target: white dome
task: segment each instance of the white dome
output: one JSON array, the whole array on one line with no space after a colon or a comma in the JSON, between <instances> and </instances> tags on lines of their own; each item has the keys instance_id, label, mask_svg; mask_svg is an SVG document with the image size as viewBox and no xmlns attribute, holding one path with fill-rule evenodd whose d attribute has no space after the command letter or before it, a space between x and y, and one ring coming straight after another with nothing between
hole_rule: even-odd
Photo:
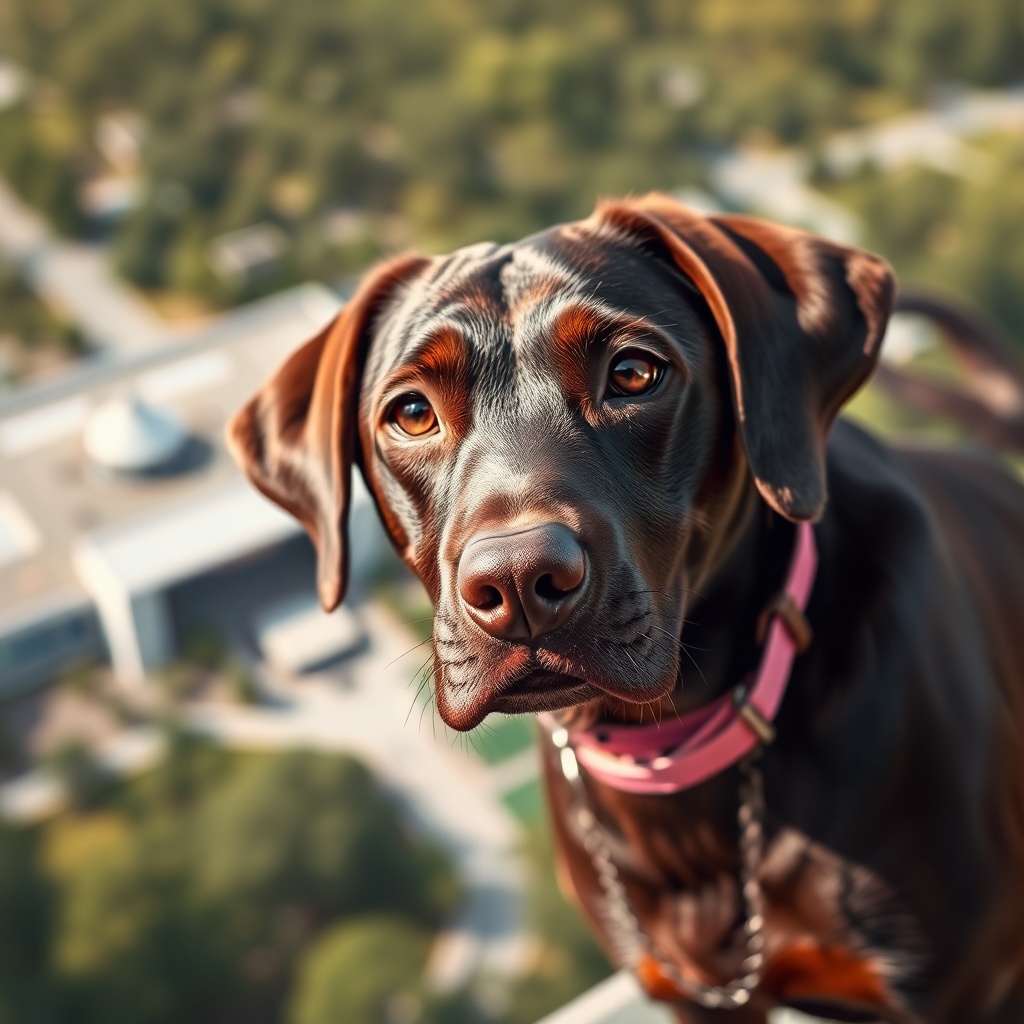
<instances>
[{"instance_id":1,"label":"white dome","mask_svg":"<svg viewBox=\"0 0 1024 1024\"><path fill-rule=\"evenodd\" d=\"M141 472L158 468L172 459L184 446L188 436L185 426L177 417L168 411L147 405L135 396L123 396L107 400L93 412L87 423L83 438L85 452L92 461L105 469L122 472Z\"/></svg>"}]
</instances>

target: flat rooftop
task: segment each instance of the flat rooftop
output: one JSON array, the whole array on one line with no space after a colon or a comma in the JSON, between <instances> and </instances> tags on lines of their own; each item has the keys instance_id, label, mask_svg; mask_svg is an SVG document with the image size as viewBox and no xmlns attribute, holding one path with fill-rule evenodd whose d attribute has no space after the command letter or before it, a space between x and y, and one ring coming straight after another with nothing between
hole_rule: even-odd
<instances>
[{"instance_id":1,"label":"flat rooftop","mask_svg":"<svg viewBox=\"0 0 1024 1024\"><path fill-rule=\"evenodd\" d=\"M202 500L220 501L242 479L222 440L225 423L290 351L321 329L341 305L336 295L321 285L307 284L229 313L189 340L126 362L114 364L94 363L51 383L0 398L0 632L38 608L88 601L73 567L72 552L87 538L114 539L122 527L129 538L137 525ZM163 476L133 477L108 474L91 464L83 452L82 433L92 411L109 399L129 393L178 415L202 451L194 467ZM142 553L138 572L144 572L147 555Z\"/></svg>"}]
</instances>

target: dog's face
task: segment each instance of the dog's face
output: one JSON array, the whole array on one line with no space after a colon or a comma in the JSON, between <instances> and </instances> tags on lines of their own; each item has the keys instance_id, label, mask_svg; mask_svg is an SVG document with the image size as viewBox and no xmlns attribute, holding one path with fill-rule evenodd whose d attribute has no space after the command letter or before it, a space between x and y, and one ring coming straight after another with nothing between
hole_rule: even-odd
<instances>
[{"instance_id":1,"label":"dog's face","mask_svg":"<svg viewBox=\"0 0 1024 1024\"><path fill-rule=\"evenodd\" d=\"M743 218L707 219L658 197L600 208L590 220L556 228L512 246L479 245L436 260L407 257L374 273L334 324L295 354L231 425L232 447L258 488L301 519L319 548L321 597L328 608L340 601L345 575L344 532L350 463L359 461L393 542L435 600L435 692L441 717L457 730L474 727L491 711L538 711L609 698L638 704L661 698L677 683L679 633L690 586L710 565L751 479L772 508L791 519L814 518L824 503L823 449L830 422L873 365L892 297L888 269L869 255Z\"/></svg>"},{"instance_id":2,"label":"dog's face","mask_svg":"<svg viewBox=\"0 0 1024 1024\"><path fill-rule=\"evenodd\" d=\"M408 562L425 582L436 605L434 640L437 703L444 720L457 727L474 726L488 710L531 711L585 701L603 693L633 701L656 699L674 684L691 518L716 440L722 412L711 333L702 319L698 294L682 286L671 266L651 260L626 239L563 227L511 247L478 246L437 262L378 321L363 378L360 413L364 470Z\"/></svg>"}]
</instances>

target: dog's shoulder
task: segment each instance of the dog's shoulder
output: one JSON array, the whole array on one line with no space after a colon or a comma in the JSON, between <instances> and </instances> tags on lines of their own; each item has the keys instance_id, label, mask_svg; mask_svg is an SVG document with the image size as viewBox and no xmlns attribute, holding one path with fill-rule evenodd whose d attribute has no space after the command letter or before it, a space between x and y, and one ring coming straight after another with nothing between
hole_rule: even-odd
<instances>
[{"instance_id":1,"label":"dog's shoulder","mask_svg":"<svg viewBox=\"0 0 1024 1024\"><path fill-rule=\"evenodd\" d=\"M828 452L830 502L818 530L825 569L822 574L820 601L832 613L842 607L841 625L834 628L835 614L824 615L832 662L856 666L867 649L889 670L876 672L890 703L895 692L929 694L928 701L940 699L956 729L950 731L949 744L969 741L989 731L995 690L1014 694L1014 718L1024 722L1024 692L1019 684L1019 666L1024 660L1024 632L1018 627L1024 610L1024 486L998 457L977 448L911 444L887 445L852 423L839 421ZM855 622L873 639L868 648L860 641Z\"/></svg>"},{"instance_id":2,"label":"dog's shoulder","mask_svg":"<svg viewBox=\"0 0 1024 1024\"><path fill-rule=\"evenodd\" d=\"M1008 624L1020 618L1004 611L1024 604L1024 488L986 454L886 444L852 423L838 422L828 450L829 502L816 531L822 563L809 611L816 622L821 643L816 668L821 678L850 680L849 694L861 696L861 713L877 732L881 715L892 724L894 742L913 708L927 703L931 717L942 717L949 747L968 746L990 732L997 679L1006 687L1014 676L1012 649L1024 659L1024 636L1011 638ZM994 648L1008 652L992 658Z\"/></svg>"},{"instance_id":3,"label":"dog's shoulder","mask_svg":"<svg viewBox=\"0 0 1024 1024\"><path fill-rule=\"evenodd\" d=\"M1024 603L1024 484L1005 460L990 451L976 446L905 442L888 447L851 424L841 422L829 457L839 491L853 482L860 501L843 496L841 515L871 514L882 508L893 521L877 524L890 533L899 523L913 524L918 537L927 542L929 558L947 558L957 565L977 598L987 594Z\"/></svg>"},{"instance_id":4,"label":"dog's shoulder","mask_svg":"<svg viewBox=\"0 0 1024 1024\"><path fill-rule=\"evenodd\" d=\"M834 513L846 522L862 518L877 527L878 543L886 544L886 537L906 530L931 543L944 542L963 556L966 546L985 548L995 543L1002 547L1002 554L1024 558L1024 484L1003 459L986 449L968 445L941 445L910 440L889 445L847 419L838 421L828 451L830 497Z\"/></svg>"},{"instance_id":5,"label":"dog's shoulder","mask_svg":"<svg viewBox=\"0 0 1024 1024\"><path fill-rule=\"evenodd\" d=\"M934 561L934 549L941 544L942 523L930 495L907 470L905 453L849 420L840 419L833 430L827 451L828 506L818 529L822 545L844 560L853 558L863 566L875 565L889 577L912 583L914 566Z\"/></svg>"}]
</instances>

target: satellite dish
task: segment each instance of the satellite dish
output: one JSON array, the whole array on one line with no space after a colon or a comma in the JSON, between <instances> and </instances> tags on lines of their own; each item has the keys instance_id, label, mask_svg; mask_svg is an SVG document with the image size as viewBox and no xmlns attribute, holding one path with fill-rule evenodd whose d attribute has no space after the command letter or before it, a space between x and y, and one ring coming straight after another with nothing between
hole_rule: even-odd
<instances>
[{"instance_id":1,"label":"satellite dish","mask_svg":"<svg viewBox=\"0 0 1024 1024\"><path fill-rule=\"evenodd\" d=\"M90 460L105 470L124 473L143 473L159 469L174 459L186 445L189 435L182 421L171 412L147 404L135 395L116 397L105 402L94 411L88 420L83 437L84 449Z\"/></svg>"}]
</instances>

